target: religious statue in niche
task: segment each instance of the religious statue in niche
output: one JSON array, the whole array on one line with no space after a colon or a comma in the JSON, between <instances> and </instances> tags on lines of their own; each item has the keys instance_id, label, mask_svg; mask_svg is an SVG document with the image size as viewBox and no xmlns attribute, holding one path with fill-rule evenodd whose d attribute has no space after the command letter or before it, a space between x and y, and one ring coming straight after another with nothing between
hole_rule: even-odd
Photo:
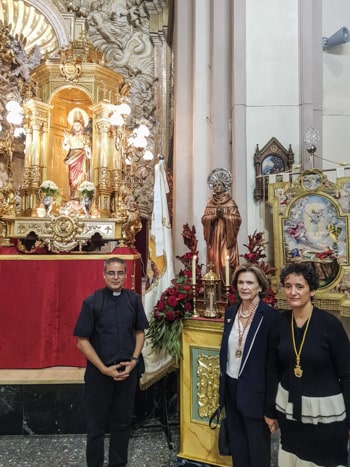
<instances>
[{"instance_id":1,"label":"religious statue in niche","mask_svg":"<svg viewBox=\"0 0 350 467\"><path fill-rule=\"evenodd\" d=\"M68 121L72 127L70 133L65 132L63 142L63 148L68 152L63 162L68 166L69 177L70 198L75 199L79 197L78 188L81 183L86 180L90 180L91 141L89 136L86 132L89 122L89 118L86 112L80 108L74 108L69 112Z\"/></svg>"},{"instance_id":2,"label":"religious statue in niche","mask_svg":"<svg viewBox=\"0 0 350 467\"><path fill-rule=\"evenodd\" d=\"M222 284L226 284L226 260L229 264L229 284L231 280L234 271L239 262L238 248L237 243L237 237L241 223L241 217L237 205L228 192L229 189L232 184L232 176L230 172L223 168L216 168L208 176L208 185L213 193L206 206L202 219L204 238L207 245L207 264L213 263L216 274L220 277Z\"/></svg>"}]
</instances>

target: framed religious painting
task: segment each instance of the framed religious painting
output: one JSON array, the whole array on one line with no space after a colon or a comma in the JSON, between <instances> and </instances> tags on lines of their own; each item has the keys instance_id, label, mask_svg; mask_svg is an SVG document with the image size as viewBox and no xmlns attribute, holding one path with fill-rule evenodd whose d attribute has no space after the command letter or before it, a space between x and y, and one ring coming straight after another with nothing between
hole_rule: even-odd
<instances>
[{"instance_id":1,"label":"framed religious painting","mask_svg":"<svg viewBox=\"0 0 350 467\"><path fill-rule=\"evenodd\" d=\"M269 140L269 142L260 150L258 144L254 156L254 163L256 175L256 183L254 191L254 198L257 202L267 198L267 189L269 181L271 177L276 181L282 181L282 176L280 174L291 171L292 166L294 162L294 154L290 144L288 150L274 137Z\"/></svg>"},{"instance_id":2,"label":"framed religious painting","mask_svg":"<svg viewBox=\"0 0 350 467\"><path fill-rule=\"evenodd\" d=\"M325 306L330 310L338 311L345 316L350 316L350 278L349 274L350 264L349 232L350 210L350 178L337 179L335 183L330 181L322 171L314 169L302 172L295 180L282 184L277 182L269 187L269 202L273 208L273 226L274 248L276 272L275 287L279 288L277 282L281 269L290 262L312 262L318 274L320 284L316 295L317 299L322 301L318 304ZM280 302L279 306L284 307Z\"/></svg>"},{"instance_id":3,"label":"framed religious painting","mask_svg":"<svg viewBox=\"0 0 350 467\"><path fill-rule=\"evenodd\" d=\"M348 226L347 217L340 214L338 204L333 197L325 194L312 193L298 197L290 206L287 217L282 219L282 236L284 240L283 259L285 264L294 261L310 261L314 263L319 275L321 288L329 285L338 277L340 266L349 264L347 241L348 237Z\"/></svg>"}]
</instances>

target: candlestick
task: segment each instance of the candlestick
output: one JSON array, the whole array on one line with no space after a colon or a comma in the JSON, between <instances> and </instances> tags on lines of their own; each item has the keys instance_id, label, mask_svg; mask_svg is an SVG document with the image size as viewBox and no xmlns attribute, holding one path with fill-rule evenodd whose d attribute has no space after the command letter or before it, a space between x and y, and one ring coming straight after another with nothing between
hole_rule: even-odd
<instances>
[{"instance_id":1,"label":"candlestick","mask_svg":"<svg viewBox=\"0 0 350 467\"><path fill-rule=\"evenodd\" d=\"M192 288L193 304L193 317L199 317L200 315L197 310L196 305L196 293L197 295L196 288L196 284L192 284Z\"/></svg>"},{"instance_id":2,"label":"candlestick","mask_svg":"<svg viewBox=\"0 0 350 467\"><path fill-rule=\"evenodd\" d=\"M229 299L230 287L229 285L225 285L225 294L227 305L228 307L230 304ZM224 313L224 311L222 314L223 317Z\"/></svg>"},{"instance_id":3,"label":"candlestick","mask_svg":"<svg viewBox=\"0 0 350 467\"><path fill-rule=\"evenodd\" d=\"M192 259L192 285L196 285L196 262L197 258L195 254Z\"/></svg>"},{"instance_id":4,"label":"candlestick","mask_svg":"<svg viewBox=\"0 0 350 467\"><path fill-rule=\"evenodd\" d=\"M229 263L229 256L227 256L225 260L225 270L226 286L230 287L230 280Z\"/></svg>"}]
</instances>

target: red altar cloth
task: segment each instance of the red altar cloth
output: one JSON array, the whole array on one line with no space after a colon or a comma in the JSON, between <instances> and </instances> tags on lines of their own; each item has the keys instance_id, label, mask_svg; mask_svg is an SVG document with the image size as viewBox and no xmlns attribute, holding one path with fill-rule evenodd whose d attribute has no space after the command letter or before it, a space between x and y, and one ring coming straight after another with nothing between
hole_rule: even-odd
<instances>
[{"instance_id":1,"label":"red altar cloth","mask_svg":"<svg viewBox=\"0 0 350 467\"><path fill-rule=\"evenodd\" d=\"M33 256L19 255L0 256L0 369L33 369L57 366L85 366L85 359L76 347L76 339L72 334L81 306L82 300L99 288L104 287L103 272L103 261L112 255L37 255ZM121 250L118 254L126 260L127 270L126 288L135 288L136 292L141 293L141 276L140 255L132 254L126 255Z\"/></svg>"}]
</instances>

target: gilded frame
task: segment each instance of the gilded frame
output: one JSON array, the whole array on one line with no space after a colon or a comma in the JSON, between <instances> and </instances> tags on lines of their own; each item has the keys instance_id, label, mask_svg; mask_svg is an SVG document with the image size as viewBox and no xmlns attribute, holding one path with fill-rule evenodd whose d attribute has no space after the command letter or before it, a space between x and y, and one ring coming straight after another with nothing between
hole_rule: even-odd
<instances>
[{"instance_id":1,"label":"gilded frame","mask_svg":"<svg viewBox=\"0 0 350 467\"><path fill-rule=\"evenodd\" d=\"M349 257L347 245L348 233L348 221L347 216L341 215L338 204L334 198L324 193L312 193L301 195L291 202L286 216L281 217L282 226L283 256L284 264L294 261L310 261L314 263L319 274L320 280L320 288L326 287L336 280L342 265L349 265Z\"/></svg>"},{"instance_id":2,"label":"gilded frame","mask_svg":"<svg viewBox=\"0 0 350 467\"><path fill-rule=\"evenodd\" d=\"M315 169L305 171L290 177L290 181L278 182L269 185L269 203L273 209L274 255L274 265L276 269L276 273L273 279L273 287L279 291L279 280L280 270L287 264L291 262L313 262L320 275L320 287L317 292L315 303L332 311L337 311L344 316L350 316L350 248L349 244L350 206L350 177L337 178L335 182L330 181L323 171ZM286 305L283 301L284 294L278 292L279 308Z\"/></svg>"}]
</instances>

